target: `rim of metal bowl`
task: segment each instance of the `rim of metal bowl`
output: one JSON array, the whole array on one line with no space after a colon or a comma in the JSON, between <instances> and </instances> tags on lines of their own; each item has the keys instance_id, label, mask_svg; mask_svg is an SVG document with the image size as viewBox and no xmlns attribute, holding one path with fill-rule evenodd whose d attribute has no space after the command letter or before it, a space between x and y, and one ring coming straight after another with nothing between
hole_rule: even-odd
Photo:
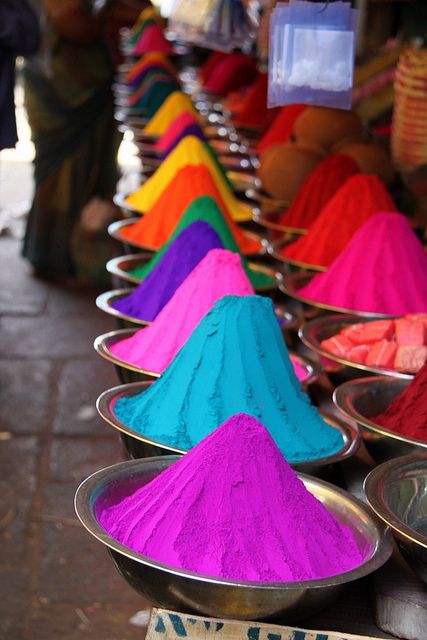
<instances>
[{"instance_id":1,"label":"rim of metal bowl","mask_svg":"<svg viewBox=\"0 0 427 640\"><path fill-rule=\"evenodd\" d=\"M136 328L124 329L120 329L108 332L97 337L94 341L94 350L103 358L114 365L125 369L151 377L154 379L160 377L161 374L140 368L116 357L109 349L109 342L110 340L115 343L130 337L145 327Z\"/></svg>"},{"instance_id":2,"label":"rim of metal bowl","mask_svg":"<svg viewBox=\"0 0 427 640\"><path fill-rule=\"evenodd\" d=\"M135 468L135 472L141 466L154 462L162 462L165 468L177 460L177 456L164 456L160 457L140 459L122 462L100 470L94 473L81 483L77 489L74 501L75 511L80 521L87 531L107 547L139 563L180 577L193 579L197 581L219 585L270 590L296 590L310 588L322 588L328 586L334 586L353 581L371 573L385 563L392 553L392 541L390 533L371 511L368 506L347 492L327 482L298 472L298 477L302 480L309 490L313 491L317 487L334 494L347 504L352 511L360 514L368 524L371 531L375 530L376 544L369 557L364 563L349 571L331 577L305 581L293 582L274 582L270 583L234 580L209 576L171 567L153 560L135 552L121 544L109 535L99 524L92 510L94 502L93 496L97 493L102 482L107 478L111 478L112 470L119 474L122 470Z\"/></svg>"},{"instance_id":3,"label":"rim of metal bowl","mask_svg":"<svg viewBox=\"0 0 427 640\"><path fill-rule=\"evenodd\" d=\"M379 465L370 472L365 479L364 484L364 491L369 504L371 508L378 517L396 533L410 541L418 544L427 549L427 537L418 532L405 523L399 518L391 510L384 499L383 494L384 483L393 478L393 476L417 466L420 462L424 462L426 466L426 476L427 474L427 453L422 454L412 454L392 459Z\"/></svg>"},{"instance_id":4,"label":"rim of metal bowl","mask_svg":"<svg viewBox=\"0 0 427 640\"><path fill-rule=\"evenodd\" d=\"M288 240L277 240L270 243L269 252L271 256L275 258L275 259L288 265L296 267L305 271L318 272L325 272L327 268L320 265L316 265L307 263L300 261L291 259L287 257L280 253L280 249L284 246L290 245L292 243ZM297 240L298 238L292 241L292 242Z\"/></svg>"},{"instance_id":5,"label":"rim of metal bowl","mask_svg":"<svg viewBox=\"0 0 427 640\"><path fill-rule=\"evenodd\" d=\"M113 197L113 201L115 205L129 212L136 214L140 217L145 213L136 209L131 205L126 202L126 198L131 194L127 192L116 192Z\"/></svg>"},{"instance_id":6,"label":"rim of metal bowl","mask_svg":"<svg viewBox=\"0 0 427 640\"><path fill-rule=\"evenodd\" d=\"M143 327L147 326L152 322L147 320L142 320L125 314L112 306L112 302L130 294L136 289L133 288L128 288L124 289L117 289L108 291L101 294L96 298L96 306L102 311L123 321L131 322L136 325L139 325Z\"/></svg>"},{"instance_id":7,"label":"rim of metal bowl","mask_svg":"<svg viewBox=\"0 0 427 640\"><path fill-rule=\"evenodd\" d=\"M127 245L145 250L156 252L158 249L134 241L126 238L122 235L121 231L124 227L134 225L142 218L138 217L131 217L133 218L128 218L111 223L108 227L108 234L113 238ZM265 249L262 240L262 238L253 232L245 229L241 229L244 236L248 239L259 242L260 247L258 253L248 254L244 254L245 256L250 255L255 256L264 255Z\"/></svg>"},{"instance_id":8,"label":"rim of metal bowl","mask_svg":"<svg viewBox=\"0 0 427 640\"><path fill-rule=\"evenodd\" d=\"M349 367L379 375L384 375L397 378L413 380L414 374L404 373L394 370L376 367L372 367L342 358L322 348L319 342L313 334L315 330L324 326L335 322L341 326L341 329L348 325L364 322L370 322L369 318L353 315L336 314L321 316L307 322L299 329L298 334L302 342L310 349L316 353L330 360ZM335 333L331 333L330 337L340 332L338 328Z\"/></svg>"},{"instance_id":9,"label":"rim of metal bowl","mask_svg":"<svg viewBox=\"0 0 427 640\"><path fill-rule=\"evenodd\" d=\"M96 407L100 416L112 427L142 442L180 454L185 454L189 451L154 439L136 432L118 419L114 412L114 405L119 398L126 395L135 395L146 390L154 381L143 381L119 385L105 391L97 398ZM342 461L354 455L360 446L361 438L359 430L349 424L326 412L319 412L323 419L332 427L339 431L343 439L343 445L341 449L333 454L319 458L300 461L287 461L292 465L300 467L322 467Z\"/></svg>"},{"instance_id":10,"label":"rim of metal bowl","mask_svg":"<svg viewBox=\"0 0 427 640\"><path fill-rule=\"evenodd\" d=\"M336 313L349 314L362 318L377 319L390 319L395 317L394 315L348 309L335 306L310 299L298 294L298 289L303 286L307 285L316 275L312 273L296 273L292 274L281 274L279 285L279 289L288 296L304 304L320 309L331 311Z\"/></svg>"},{"instance_id":11,"label":"rim of metal bowl","mask_svg":"<svg viewBox=\"0 0 427 640\"><path fill-rule=\"evenodd\" d=\"M249 197L250 197L261 204L271 207L275 209L285 209L290 205L290 201L274 198L269 196L263 191L261 187L250 189L251 193Z\"/></svg>"},{"instance_id":12,"label":"rim of metal bowl","mask_svg":"<svg viewBox=\"0 0 427 640\"><path fill-rule=\"evenodd\" d=\"M359 378L355 380L351 380L343 383L336 388L333 393L333 401L336 407L347 417L359 423L366 429L375 433L407 444L416 445L427 451L427 443L411 438L390 430L374 422L357 411L353 404L349 404L349 397L348 393L349 389L356 386L369 388L379 383L388 384L400 380L406 386L410 384L411 380L398 379L387 376L373 376L365 378Z\"/></svg>"},{"instance_id":13,"label":"rim of metal bowl","mask_svg":"<svg viewBox=\"0 0 427 640\"><path fill-rule=\"evenodd\" d=\"M254 222L255 222L266 228L271 230L278 231L284 234L290 234L291 236L295 236L306 235L308 229L301 229L293 227L280 224L273 220L283 213L280 210L276 213L265 213L261 211L255 211L253 217Z\"/></svg>"},{"instance_id":14,"label":"rim of metal bowl","mask_svg":"<svg viewBox=\"0 0 427 640\"><path fill-rule=\"evenodd\" d=\"M142 280L132 275L121 266L123 262L137 263L143 260L148 262L153 256L153 252L147 252L146 254L142 253L123 255L110 259L106 264L106 270L111 274L131 284L139 285L142 281Z\"/></svg>"}]
</instances>

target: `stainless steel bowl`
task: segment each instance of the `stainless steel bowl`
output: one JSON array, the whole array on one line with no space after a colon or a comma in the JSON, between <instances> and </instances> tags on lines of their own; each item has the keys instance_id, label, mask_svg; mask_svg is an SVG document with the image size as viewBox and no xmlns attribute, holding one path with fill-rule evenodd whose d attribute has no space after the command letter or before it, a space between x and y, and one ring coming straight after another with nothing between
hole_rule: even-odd
<instances>
[{"instance_id":1,"label":"stainless steel bowl","mask_svg":"<svg viewBox=\"0 0 427 640\"><path fill-rule=\"evenodd\" d=\"M305 234L307 230L290 227L280 224L278 221L283 213L283 210L265 212L261 209L254 212L253 220L266 230L266 236L270 243L280 242L287 244L295 240L301 235Z\"/></svg>"},{"instance_id":2,"label":"stainless steel bowl","mask_svg":"<svg viewBox=\"0 0 427 640\"><path fill-rule=\"evenodd\" d=\"M353 324L358 323L369 322L370 318L353 315L336 314L334 315L327 315L316 318L304 324L299 330L299 335L303 343L311 350L319 355L323 367L325 371L329 376L334 384L340 384L348 380L360 377L363 374L385 375L394 378L409 380L413 378L413 375L399 372L394 370L375 367L371 367L342 358L327 351L321 347L321 342L326 339L338 334L342 329Z\"/></svg>"},{"instance_id":3,"label":"stainless steel bowl","mask_svg":"<svg viewBox=\"0 0 427 640\"><path fill-rule=\"evenodd\" d=\"M427 453L419 453L414 455L405 456L388 461L375 468L366 478L364 488L369 504L376 514L388 525L410 565L420 578L427 584Z\"/></svg>"},{"instance_id":4,"label":"stainless steel bowl","mask_svg":"<svg viewBox=\"0 0 427 640\"><path fill-rule=\"evenodd\" d=\"M362 378L344 383L335 389L333 396L333 400L338 409L348 418L356 422L358 426L368 451L377 462L382 462L389 459L404 455L425 452L427 455L427 444L391 431L383 427L375 422L375 417L387 409L393 400L409 385L410 381L383 376L373 376L366 378Z\"/></svg>"},{"instance_id":5,"label":"stainless steel bowl","mask_svg":"<svg viewBox=\"0 0 427 640\"><path fill-rule=\"evenodd\" d=\"M105 292L99 295L96 299L96 305L99 309L115 318L117 322L119 329L131 329L140 328L143 326L147 326L151 321L147 320L143 320L123 313L116 309L113 305L114 302L123 298L131 294L136 289L129 288L125 289L119 289Z\"/></svg>"},{"instance_id":6,"label":"stainless steel bowl","mask_svg":"<svg viewBox=\"0 0 427 640\"><path fill-rule=\"evenodd\" d=\"M173 568L151 560L122 545L113 538L100 526L97 514L104 508L114 503L150 481L172 464L178 458L170 456L124 462L98 471L84 481L77 490L75 498L75 507L78 518L90 534L107 547L117 568L128 584L144 596L155 606L216 617L252 620L280 617L285 623L306 618L325 607L339 594L346 584L370 574L384 564L392 551L391 536L381 522L377 520L367 506L349 494L328 483L303 475L299 476L305 485L343 525L349 528L356 539L364 557L364 562L353 570L328 578L299 582L262 583L230 580L211 577Z\"/></svg>"},{"instance_id":7,"label":"stainless steel bowl","mask_svg":"<svg viewBox=\"0 0 427 640\"><path fill-rule=\"evenodd\" d=\"M300 272L291 274L280 274L279 290L286 295L285 296L301 303L304 315L308 319L314 318L332 311L336 313L351 314L360 318L377 319L391 318L396 317L389 314L376 313L343 308L319 302L305 297L299 294L298 291L309 283L313 278L315 274L313 273Z\"/></svg>"},{"instance_id":8,"label":"stainless steel bowl","mask_svg":"<svg viewBox=\"0 0 427 640\"><path fill-rule=\"evenodd\" d=\"M155 251L158 249L131 240L127 238L122 234L122 228L136 224L140 219L140 217L133 217L111 223L108 227L108 232L111 237L121 242L127 255L134 254L136 249L144 251ZM256 234L250 231L242 230L242 232L247 239L259 241L260 245L259 252L251 255L256 256L256 255L261 256L265 254L265 247L260 237Z\"/></svg>"},{"instance_id":9,"label":"stainless steel bowl","mask_svg":"<svg viewBox=\"0 0 427 640\"><path fill-rule=\"evenodd\" d=\"M125 447L129 455L134 458L146 457L156 455L185 454L188 450L153 439L135 431L119 419L114 412L115 405L119 398L138 394L145 391L151 383L148 381L121 385L107 390L98 397L96 405L100 416L111 426L120 432ZM288 460L292 467L302 472L309 473L316 475L328 473L333 465L342 462L355 454L360 445L361 439L358 430L335 417L324 412L320 412L325 421L341 433L343 441L343 447L337 452L326 457L302 461L296 461Z\"/></svg>"},{"instance_id":10,"label":"stainless steel bowl","mask_svg":"<svg viewBox=\"0 0 427 640\"><path fill-rule=\"evenodd\" d=\"M325 267L319 265L315 265L295 260L288 258L281 253L281 249L298 239L287 236L284 238L275 240L270 243L269 252L272 257L279 262L286 265L291 271L308 271L312 273L327 271Z\"/></svg>"},{"instance_id":11,"label":"stainless steel bowl","mask_svg":"<svg viewBox=\"0 0 427 640\"><path fill-rule=\"evenodd\" d=\"M140 322L141 326L137 327L132 317L121 313L110 306L111 298L108 302L102 295L97 300L98 307L102 304L102 310L114 315L118 321L130 326L118 329L101 335L96 338L94 342L94 348L99 355L114 365L120 381L124 383L137 382L159 377L159 374L135 366L115 356L111 351L111 346L121 341L134 335L139 329L143 328L144 323ZM304 357L301 355L290 352L290 354L307 372L307 378L301 383L304 390L309 385L316 381L321 374L321 366ZM296 326L297 321L295 317L278 304L275 308L276 314L285 342L286 342L288 331ZM106 292L113 295L117 292ZM145 326L151 323L146 322Z\"/></svg>"}]
</instances>

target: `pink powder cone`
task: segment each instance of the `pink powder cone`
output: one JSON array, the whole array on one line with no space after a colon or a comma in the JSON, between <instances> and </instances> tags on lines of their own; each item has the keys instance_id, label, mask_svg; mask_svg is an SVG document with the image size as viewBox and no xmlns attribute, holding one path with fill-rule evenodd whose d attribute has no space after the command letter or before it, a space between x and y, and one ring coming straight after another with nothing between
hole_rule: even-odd
<instances>
[{"instance_id":1,"label":"pink powder cone","mask_svg":"<svg viewBox=\"0 0 427 640\"><path fill-rule=\"evenodd\" d=\"M167 54L173 54L173 49L171 43L167 41L158 25L154 24L149 26L144 30L140 39L133 50L133 55L143 55L150 52L161 52Z\"/></svg>"},{"instance_id":2,"label":"pink powder cone","mask_svg":"<svg viewBox=\"0 0 427 640\"><path fill-rule=\"evenodd\" d=\"M408 221L402 214L392 212L376 213L358 231L342 253L335 259L326 272L315 276L309 284L297 292L309 299L345 309L395 315L402 315L413 312L427 312L427 257L421 244L412 230Z\"/></svg>"},{"instance_id":3,"label":"pink powder cone","mask_svg":"<svg viewBox=\"0 0 427 640\"><path fill-rule=\"evenodd\" d=\"M245 272L239 255L223 249L211 249L181 284L172 297L159 313L151 325L136 332L132 337L117 343L111 347L111 352L119 358L140 368L157 373L162 373L186 341L202 318L214 305L216 301L227 295L237 295L242 296L254 294L254 290Z\"/></svg>"},{"instance_id":4,"label":"pink powder cone","mask_svg":"<svg viewBox=\"0 0 427 640\"><path fill-rule=\"evenodd\" d=\"M360 565L364 558L350 530L339 522L316 497L310 493L285 460L266 428L254 418L245 414L232 416L184 456L149 483L115 504L104 507L98 516L101 526L122 544L147 557L167 565L209 576L260 582L279 582L318 579L342 573Z\"/></svg>"},{"instance_id":5,"label":"pink powder cone","mask_svg":"<svg viewBox=\"0 0 427 640\"><path fill-rule=\"evenodd\" d=\"M155 150L166 151L179 136L187 126L195 124L200 124L194 115L188 112L184 112L176 118L171 124L167 130L154 145Z\"/></svg>"}]
</instances>

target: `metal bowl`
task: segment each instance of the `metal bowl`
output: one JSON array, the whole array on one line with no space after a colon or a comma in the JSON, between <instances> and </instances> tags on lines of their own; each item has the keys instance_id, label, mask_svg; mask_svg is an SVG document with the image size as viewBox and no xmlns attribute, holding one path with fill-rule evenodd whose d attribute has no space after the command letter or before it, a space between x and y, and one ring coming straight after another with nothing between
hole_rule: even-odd
<instances>
[{"instance_id":1,"label":"metal bowl","mask_svg":"<svg viewBox=\"0 0 427 640\"><path fill-rule=\"evenodd\" d=\"M266 230L268 240L272 243L280 241L287 244L298 238L300 235L304 235L307 231L304 229L299 229L283 225L278 222L283 213L283 210L265 212L261 209L254 212L253 220Z\"/></svg>"},{"instance_id":2,"label":"metal bowl","mask_svg":"<svg viewBox=\"0 0 427 640\"><path fill-rule=\"evenodd\" d=\"M129 218L111 223L108 228L108 232L110 236L122 243L125 251L129 254L134 253L135 248L147 251L157 251L152 247L138 243L137 243L124 237L122 233L124 227L133 225L139 221L141 217L136 217L132 218ZM261 238L256 234L250 231L242 230L242 232L247 239L256 240L260 243L260 248L258 254L250 254L253 255L264 255L265 251L265 246L263 243Z\"/></svg>"},{"instance_id":3,"label":"metal bowl","mask_svg":"<svg viewBox=\"0 0 427 640\"><path fill-rule=\"evenodd\" d=\"M296 271L323 272L327 270L323 266L306 263L288 258L282 254L280 250L298 238L289 239L289 235L285 237L281 239L272 241L269 248L270 255L279 262L285 264L292 270Z\"/></svg>"},{"instance_id":4,"label":"metal bowl","mask_svg":"<svg viewBox=\"0 0 427 640\"><path fill-rule=\"evenodd\" d=\"M132 255L121 256L111 259L106 266L107 271L114 276L118 285L121 282L138 285L143 281L129 273L130 270L147 263L149 259L153 257L153 254L130 254ZM247 265L254 271L262 273L271 277L272 281L271 285L261 287L256 289L256 293L263 293L275 291L277 288L277 276L276 271L261 263L250 261ZM108 311L104 307L102 310ZM147 260L147 255L149 256Z\"/></svg>"},{"instance_id":5,"label":"metal bowl","mask_svg":"<svg viewBox=\"0 0 427 640\"><path fill-rule=\"evenodd\" d=\"M427 453L419 453L415 455L405 456L391 460L382 464L369 473L365 481L364 488L369 504L374 511L390 528L394 536L410 565L423 582L427 584Z\"/></svg>"},{"instance_id":6,"label":"metal bowl","mask_svg":"<svg viewBox=\"0 0 427 640\"><path fill-rule=\"evenodd\" d=\"M354 315L334 314L336 315L327 315L316 318L304 324L299 330L299 335L303 343L311 350L321 356L320 360L325 371L336 385L349 380L360 377L362 373L366 374L384 375L400 379L409 380L414 377L412 374L402 373L395 370L372 367L342 358L331 353L321 347L321 342L337 334L344 328L353 324L358 323L369 322L371 318L366 318Z\"/></svg>"},{"instance_id":7,"label":"metal bowl","mask_svg":"<svg viewBox=\"0 0 427 640\"><path fill-rule=\"evenodd\" d=\"M274 198L270 196L262 189L261 185L261 181L259 181L256 188L250 189L251 193L247 196L258 202L262 208L264 212L282 210L282 211L290 205L289 201Z\"/></svg>"},{"instance_id":8,"label":"metal bowl","mask_svg":"<svg viewBox=\"0 0 427 640\"><path fill-rule=\"evenodd\" d=\"M349 309L338 307L307 298L299 294L298 291L309 283L316 275L312 273L301 272L290 274L280 274L279 290L288 297L301 303L303 309L304 317L310 319L326 313L332 311L336 313L349 314L362 318L375 319L383 319L396 317L394 315Z\"/></svg>"},{"instance_id":9,"label":"metal bowl","mask_svg":"<svg viewBox=\"0 0 427 640\"><path fill-rule=\"evenodd\" d=\"M137 458L156 455L185 454L188 450L153 439L135 431L117 418L114 412L115 404L120 397L125 396L136 395L146 390L151 381L137 382L121 385L107 390L98 397L96 405L100 416L111 426L120 432L125 447L130 457ZM325 421L341 433L343 440L343 446L338 452L322 458L295 462L288 460L292 467L302 472L318 475L327 473L333 465L340 463L349 458L356 453L360 445L361 439L358 430L328 413L320 412Z\"/></svg>"},{"instance_id":10,"label":"metal bowl","mask_svg":"<svg viewBox=\"0 0 427 640\"><path fill-rule=\"evenodd\" d=\"M389 459L404 455L425 452L427 455L427 443L406 437L383 427L375 422L375 417L387 409L391 403L409 385L410 380L397 379L384 376L374 376L366 378L362 378L344 383L335 389L333 396L333 400L337 408L348 418L356 422L358 426L368 451L377 462L382 462Z\"/></svg>"},{"instance_id":11,"label":"metal bowl","mask_svg":"<svg viewBox=\"0 0 427 640\"><path fill-rule=\"evenodd\" d=\"M113 538L100 526L97 515L100 510L116 502L150 481L176 461L174 456L123 462L99 471L88 478L76 490L75 507L78 518L90 534L107 547L117 568L128 584L144 596L155 606L223 618L254 620L279 617L288 622L305 618L322 609L334 599L348 583L368 575L383 565L389 557L392 549L391 536L382 523L376 519L367 506L349 494L328 483L303 475L299 476L305 485L343 525L350 529L364 555L364 562L353 570L328 578L299 582L263 583L230 580L211 577L173 568L151 560L122 545Z\"/></svg>"},{"instance_id":12,"label":"metal bowl","mask_svg":"<svg viewBox=\"0 0 427 640\"><path fill-rule=\"evenodd\" d=\"M142 326L137 327L133 325L128 328L119 329L101 335L96 338L94 342L94 348L100 356L115 366L119 379L123 383L131 383L151 380L160 376L159 373L147 370L139 367L119 358L111 351L111 347L115 344L125 339L132 337ZM306 371L307 377L301 383L302 388L306 390L308 386L314 383L321 375L321 367L301 355L291 352L290 353L291 358ZM122 320L130 321L132 317L116 312ZM286 320L284 315L278 320L282 322L282 330L283 332ZM145 322L146 326L151 323Z\"/></svg>"}]
</instances>

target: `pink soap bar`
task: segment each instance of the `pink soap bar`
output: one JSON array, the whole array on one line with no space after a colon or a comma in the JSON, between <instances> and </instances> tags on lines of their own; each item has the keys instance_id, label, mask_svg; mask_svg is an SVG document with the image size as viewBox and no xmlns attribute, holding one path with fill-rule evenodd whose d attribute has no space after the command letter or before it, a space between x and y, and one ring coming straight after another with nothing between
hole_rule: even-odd
<instances>
[{"instance_id":1,"label":"pink soap bar","mask_svg":"<svg viewBox=\"0 0 427 640\"><path fill-rule=\"evenodd\" d=\"M386 368L388 369L393 368L397 349L397 345L386 340L382 340L373 344L367 355L365 363L368 366L372 366Z\"/></svg>"},{"instance_id":2,"label":"pink soap bar","mask_svg":"<svg viewBox=\"0 0 427 640\"><path fill-rule=\"evenodd\" d=\"M388 341L392 339L394 331L394 321L390 320L380 320L376 321L372 321L362 325L362 328L360 336L360 344L366 344L375 343L384 340Z\"/></svg>"},{"instance_id":3,"label":"pink soap bar","mask_svg":"<svg viewBox=\"0 0 427 640\"><path fill-rule=\"evenodd\" d=\"M361 323L357 323L343 329L342 329L340 333L353 343L357 345L362 343L363 330L363 326Z\"/></svg>"},{"instance_id":4,"label":"pink soap bar","mask_svg":"<svg viewBox=\"0 0 427 640\"><path fill-rule=\"evenodd\" d=\"M345 357L348 351L354 346L352 342L342 335L339 334L328 339L322 341L320 346L327 351L331 353L340 357Z\"/></svg>"},{"instance_id":5,"label":"pink soap bar","mask_svg":"<svg viewBox=\"0 0 427 640\"><path fill-rule=\"evenodd\" d=\"M366 345L356 345L348 351L347 356L348 360L362 364L365 364L367 356L371 348L370 346Z\"/></svg>"},{"instance_id":6,"label":"pink soap bar","mask_svg":"<svg viewBox=\"0 0 427 640\"><path fill-rule=\"evenodd\" d=\"M426 344L427 326L422 320L401 318L401 319L396 320L395 324L396 342L400 345L417 345L421 346Z\"/></svg>"},{"instance_id":7,"label":"pink soap bar","mask_svg":"<svg viewBox=\"0 0 427 640\"><path fill-rule=\"evenodd\" d=\"M399 371L410 373L417 373L423 366L427 359L427 346L405 345L399 345L397 348L394 364L394 368Z\"/></svg>"}]
</instances>

